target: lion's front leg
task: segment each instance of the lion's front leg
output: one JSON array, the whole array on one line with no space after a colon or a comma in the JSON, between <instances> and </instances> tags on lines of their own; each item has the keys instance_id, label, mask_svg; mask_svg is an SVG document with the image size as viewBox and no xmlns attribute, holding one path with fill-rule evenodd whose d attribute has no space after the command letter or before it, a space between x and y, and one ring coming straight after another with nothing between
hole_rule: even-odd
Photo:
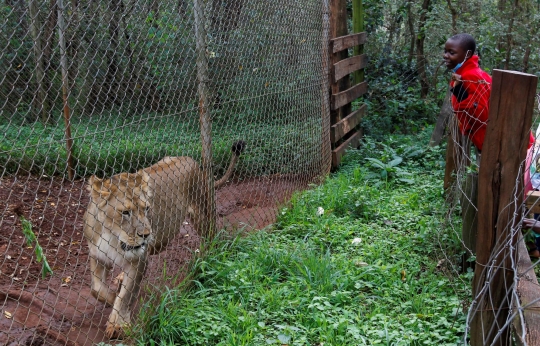
<instances>
[{"instance_id":1,"label":"lion's front leg","mask_svg":"<svg viewBox=\"0 0 540 346\"><path fill-rule=\"evenodd\" d=\"M146 266L146 258L141 258L138 262L132 263L127 263L123 271L124 273L119 292L114 302L113 309L107 323L105 334L109 338L120 338L124 335L123 328L130 324L131 307L135 301L137 297Z\"/></svg>"},{"instance_id":2,"label":"lion's front leg","mask_svg":"<svg viewBox=\"0 0 540 346\"><path fill-rule=\"evenodd\" d=\"M97 261L94 257L90 257L91 281L91 292L94 297L100 301L112 306L116 298L116 292L110 289L109 285L107 283L107 279L109 275L110 269L103 264Z\"/></svg>"}]
</instances>

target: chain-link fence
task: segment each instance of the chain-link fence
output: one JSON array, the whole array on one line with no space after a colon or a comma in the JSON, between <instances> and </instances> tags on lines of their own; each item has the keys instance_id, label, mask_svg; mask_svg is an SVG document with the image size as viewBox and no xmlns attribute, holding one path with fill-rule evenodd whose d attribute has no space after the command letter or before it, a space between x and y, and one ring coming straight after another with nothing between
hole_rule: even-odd
<instances>
[{"instance_id":1,"label":"chain-link fence","mask_svg":"<svg viewBox=\"0 0 540 346\"><path fill-rule=\"evenodd\" d=\"M0 343L10 345L93 344L121 334L122 325L136 319L136 299L141 287L173 285L183 278L187 264L200 249L201 239L214 229L257 229L274 222L277 207L297 191L327 172L330 164L329 123L327 100L327 37L324 5L317 1L267 1L225 0L133 1L5 0L0 6L0 129L0 296L3 302L0 323Z\"/></svg>"}]
</instances>

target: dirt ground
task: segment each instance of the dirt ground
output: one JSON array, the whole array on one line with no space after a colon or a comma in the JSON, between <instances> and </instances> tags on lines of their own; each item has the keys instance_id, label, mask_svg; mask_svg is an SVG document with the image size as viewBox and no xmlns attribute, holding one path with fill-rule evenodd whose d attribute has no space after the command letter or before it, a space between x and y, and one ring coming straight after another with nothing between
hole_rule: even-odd
<instances>
[{"instance_id":1,"label":"dirt ground","mask_svg":"<svg viewBox=\"0 0 540 346\"><path fill-rule=\"evenodd\" d=\"M72 182L60 178L25 176L13 176L0 179L0 345L92 345L105 340L103 333L111 308L106 307L91 296L89 287L90 277L87 246L82 233L82 217L89 199L83 179ZM291 193L307 187L307 181L289 176L272 176L228 183L217 192L216 201L219 224L223 228L252 230L264 228L274 222L277 208L291 197ZM157 255L152 256L145 276L144 284L160 286L173 284L173 280L181 280L183 271L200 245L200 237L186 224L164 251ZM41 263L37 263L33 248L26 245L17 212L32 222L34 232L54 273L42 279L41 274Z\"/></svg>"}]
</instances>

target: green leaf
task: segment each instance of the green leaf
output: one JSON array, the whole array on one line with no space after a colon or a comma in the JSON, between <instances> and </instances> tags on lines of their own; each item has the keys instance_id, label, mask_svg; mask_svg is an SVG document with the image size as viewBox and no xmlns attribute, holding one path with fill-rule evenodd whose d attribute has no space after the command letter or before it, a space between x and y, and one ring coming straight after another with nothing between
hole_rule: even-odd
<instances>
[{"instance_id":1,"label":"green leaf","mask_svg":"<svg viewBox=\"0 0 540 346\"><path fill-rule=\"evenodd\" d=\"M395 158L395 159L388 163L388 166L393 167L394 167L400 164L403 160L403 158L398 156L398 157Z\"/></svg>"},{"instance_id":2,"label":"green leaf","mask_svg":"<svg viewBox=\"0 0 540 346\"><path fill-rule=\"evenodd\" d=\"M283 334L279 334L278 336L278 340L283 344L288 344L290 341L291 337L287 335Z\"/></svg>"}]
</instances>

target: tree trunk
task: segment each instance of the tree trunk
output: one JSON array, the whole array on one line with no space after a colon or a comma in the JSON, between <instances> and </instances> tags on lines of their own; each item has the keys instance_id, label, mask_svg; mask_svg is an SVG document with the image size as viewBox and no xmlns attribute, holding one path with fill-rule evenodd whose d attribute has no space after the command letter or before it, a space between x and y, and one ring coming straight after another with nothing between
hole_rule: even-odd
<instances>
[{"instance_id":1,"label":"tree trunk","mask_svg":"<svg viewBox=\"0 0 540 346\"><path fill-rule=\"evenodd\" d=\"M452 19L452 32L454 35L458 33L457 25L457 21L458 13L455 7L453 6L452 1L453 0L447 0L448 7L451 13Z\"/></svg>"},{"instance_id":2,"label":"tree trunk","mask_svg":"<svg viewBox=\"0 0 540 346\"><path fill-rule=\"evenodd\" d=\"M48 120L48 110L46 106L46 90L44 85L45 79L45 73L43 61L43 55L42 38L40 35L40 29L39 10L37 0L29 0L29 17L31 34L34 42L33 48L36 66L35 74L36 80L36 95L33 106L34 106L34 112L36 119L41 116L42 122L45 124Z\"/></svg>"},{"instance_id":3,"label":"tree trunk","mask_svg":"<svg viewBox=\"0 0 540 346\"><path fill-rule=\"evenodd\" d=\"M421 97L426 98L429 92L429 84L427 79L426 70L426 59L424 51L425 31L425 25L427 20L427 16L430 10L431 0L424 0L422 6L418 27L418 33L416 41L417 53L417 63L418 73L420 81L421 87Z\"/></svg>"},{"instance_id":4,"label":"tree trunk","mask_svg":"<svg viewBox=\"0 0 540 346\"><path fill-rule=\"evenodd\" d=\"M506 38L506 53L504 65L504 69L506 70L510 69L510 64L513 42L513 37L512 33L514 28L514 23L516 15L518 4L518 0L515 0L513 4L507 31Z\"/></svg>"},{"instance_id":5,"label":"tree trunk","mask_svg":"<svg viewBox=\"0 0 540 346\"><path fill-rule=\"evenodd\" d=\"M110 13L108 26L109 30L109 38L110 42L106 52L107 62L107 69L105 77L105 88L106 90L105 95L106 101L118 102L119 101L117 96L119 88L118 77L119 67L120 67L117 55L119 47L119 34L121 19L121 13L123 6L122 0L112 0L109 7Z\"/></svg>"},{"instance_id":6,"label":"tree trunk","mask_svg":"<svg viewBox=\"0 0 540 346\"><path fill-rule=\"evenodd\" d=\"M413 59L415 47L416 37L414 27L414 21L412 13L412 10L413 0L409 0L407 4L407 19L408 27L410 35L410 44L409 53L407 61L407 65L410 67Z\"/></svg>"},{"instance_id":7,"label":"tree trunk","mask_svg":"<svg viewBox=\"0 0 540 346\"><path fill-rule=\"evenodd\" d=\"M70 30L67 42L67 52L70 63L69 77L70 85L74 86L76 77L79 70L80 61L78 59L78 51L80 46L80 42L78 34L79 26L80 28L79 13L80 9L79 4L79 0L71 0L71 8L69 12L71 12L71 16L65 19L69 20L68 21L67 26Z\"/></svg>"},{"instance_id":8,"label":"tree trunk","mask_svg":"<svg viewBox=\"0 0 540 346\"><path fill-rule=\"evenodd\" d=\"M187 0L178 0L178 11L181 17L183 22L187 21L188 19L187 11L188 7Z\"/></svg>"}]
</instances>

